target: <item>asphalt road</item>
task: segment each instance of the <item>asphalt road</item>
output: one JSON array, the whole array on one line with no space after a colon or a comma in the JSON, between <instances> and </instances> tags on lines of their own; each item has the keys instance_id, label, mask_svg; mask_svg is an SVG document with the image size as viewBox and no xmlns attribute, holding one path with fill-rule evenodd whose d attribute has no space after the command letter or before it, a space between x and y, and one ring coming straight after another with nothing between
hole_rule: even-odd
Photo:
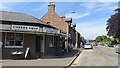
<instances>
[{"instance_id":1,"label":"asphalt road","mask_svg":"<svg viewBox=\"0 0 120 68\"><path fill-rule=\"evenodd\" d=\"M118 55L119 54L115 53L115 49L113 48L102 46L95 46L93 49L83 50L82 55L80 55L81 57L77 65L78 66L118 66Z\"/></svg>"}]
</instances>

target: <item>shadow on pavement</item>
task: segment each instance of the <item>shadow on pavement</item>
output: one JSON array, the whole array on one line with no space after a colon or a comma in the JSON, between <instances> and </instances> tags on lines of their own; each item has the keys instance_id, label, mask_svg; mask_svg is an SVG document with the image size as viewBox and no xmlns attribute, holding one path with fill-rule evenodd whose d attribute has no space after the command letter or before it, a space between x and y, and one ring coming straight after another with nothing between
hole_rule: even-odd
<instances>
[{"instance_id":1,"label":"shadow on pavement","mask_svg":"<svg viewBox=\"0 0 120 68\"><path fill-rule=\"evenodd\" d=\"M70 57L74 57L77 52L80 50L78 49L74 49L69 52L67 53L62 54L64 55L58 56L50 56L48 55L40 57L43 59L50 59L57 58L55 59L60 58L65 58Z\"/></svg>"}]
</instances>

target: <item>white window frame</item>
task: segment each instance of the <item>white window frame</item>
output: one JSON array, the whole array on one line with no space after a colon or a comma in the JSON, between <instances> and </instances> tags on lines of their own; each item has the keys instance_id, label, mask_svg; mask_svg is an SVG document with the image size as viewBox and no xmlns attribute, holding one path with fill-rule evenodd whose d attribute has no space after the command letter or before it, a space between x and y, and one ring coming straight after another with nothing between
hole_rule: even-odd
<instances>
[{"instance_id":1,"label":"white window frame","mask_svg":"<svg viewBox=\"0 0 120 68\"><path fill-rule=\"evenodd\" d=\"M22 32L23 36L23 45L21 46L13 46L15 45L11 46L6 46L6 37L7 33L14 33L12 32L5 32L5 48L23 48L24 44L24 34ZM15 41L14 42L15 44Z\"/></svg>"}]
</instances>

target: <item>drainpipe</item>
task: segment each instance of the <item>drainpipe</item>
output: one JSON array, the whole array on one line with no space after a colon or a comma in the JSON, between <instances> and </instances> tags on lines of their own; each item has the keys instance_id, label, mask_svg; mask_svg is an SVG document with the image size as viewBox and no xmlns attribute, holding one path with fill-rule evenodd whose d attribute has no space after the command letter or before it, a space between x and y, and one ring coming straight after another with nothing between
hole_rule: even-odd
<instances>
[{"instance_id":1,"label":"drainpipe","mask_svg":"<svg viewBox=\"0 0 120 68\"><path fill-rule=\"evenodd\" d=\"M14 31L15 35L14 33L14 45L15 47L16 37L16 28Z\"/></svg>"},{"instance_id":2,"label":"drainpipe","mask_svg":"<svg viewBox=\"0 0 120 68\"><path fill-rule=\"evenodd\" d=\"M45 52L45 35L41 35L43 36L43 45L42 43L43 49L43 55Z\"/></svg>"},{"instance_id":3,"label":"drainpipe","mask_svg":"<svg viewBox=\"0 0 120 68\"><path fill-rule=\"evenodd\" d=\"M75 48L79 47L78 46L78 35L76 30L76 43Z\"/></svg>"},{"instance_id":4,"label":"drainpipe","mask_svg":"<svg viewBox=\"0 0 120 68\"><path fill-rule=\"evenodd\" d=\"M69 40L68 42L69 38L69 25L67 25L67 40L66 51L68 54L68 50Z\"/></svg>"}]
</instances>

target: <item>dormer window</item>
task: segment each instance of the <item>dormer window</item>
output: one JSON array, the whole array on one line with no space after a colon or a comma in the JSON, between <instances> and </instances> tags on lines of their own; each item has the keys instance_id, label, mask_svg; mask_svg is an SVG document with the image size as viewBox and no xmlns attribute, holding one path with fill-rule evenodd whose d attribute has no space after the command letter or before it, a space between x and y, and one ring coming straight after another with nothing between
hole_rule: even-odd
<instances>
[{"instance_id":1,"label":"dormer window","mask_svg":"<svg viewBox=\"0 0 120 68\"><path fill-rule=\"evenodd\" d=\"M47 22L48 25L50 25L50 22Z\"/></svg>"}]
</instances>

